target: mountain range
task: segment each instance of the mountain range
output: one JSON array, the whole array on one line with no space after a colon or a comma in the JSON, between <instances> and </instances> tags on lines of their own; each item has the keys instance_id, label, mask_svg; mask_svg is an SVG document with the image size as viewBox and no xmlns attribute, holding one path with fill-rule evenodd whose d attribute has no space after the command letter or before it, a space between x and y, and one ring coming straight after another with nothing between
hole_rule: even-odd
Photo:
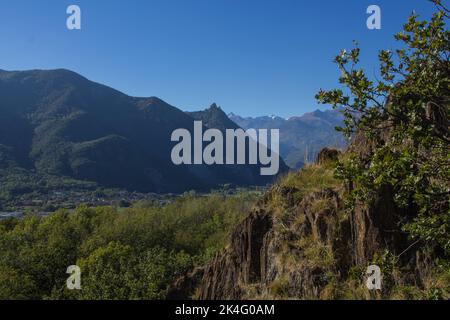
<instances>
[{"instance_id":1,"label":"mountain range","mask_svg":"<svg viewBox=\"0 0 450 320\"><path fill-rule=\"evenodd\" d=\"M132 97L104 85L93 82L74 72L63 69L56 70L0 71L0 179L17 170L32 175L64 177L81 181L92 181L102 186L147 192L182 192L188 190L206 190L224 184L247 185L263 185L271 182L274 177L260 176L260 165L174 165L171 160L171 150L175 144L171 139L171 133L178 128L185 128L192 132L194 119L202 119L205 127L213 126L222 130L238 127L215 105L204 111L189 114L155 97L143 98ZM280 174L289 169L281 160Z\"/></svg>"},{"instance_id":2,"label":"mountain range","mask_svg":"<svg viewBox=\"0 0 450 320\"><path fill-rule=\"evenodd\" d=\"M203 111L185 112L155 97L141 98L129 96L107 86L93 82L74 72L63 69L54 70L0 71L0 181L17 181L17 171L24 186L31 175L41 185L46 183L41 177L61 177L96 183L101 186L121 188L133 191L150 192L182 192L188 190L208 190L222 184L247 185L264 185L273 181L273 177L260 176L260 165L174 165L170 159L171 150L175 143L171 141L171 133L178 128L185 128L192 132L194 120L201 120L205 128L215 128L221 130L242 128L269 129L280 129L280 154L283 160L280 164L280 174L288 170L286 164L293 168L300 168L307 162L314 161L317 154L323 147L343 148L346 142L334 128L342 123L342 115L337 111L316 111L287 119L275 116L253 117L243 117L233 114L228 115L214 103Z\"/></svg>"},{"instance_id":3,"label":"mountain range","mask_svg":"<svg viewBox=\"0 0 450 320\"><path fill-rule=\"evenodd\" d=\"M324 111L316 110L316 111L287 119L276 116L246 117L242 117L231 113L228 115L231 120L244 129L253 128L264 128L268 129L277 128L280 130L280 154L288 166L297 169L303 167L305 163L309 163L314 162L318 153L325 147L332 147L338 149L342 149L346 147L346 141L340 132L336 131L335 127L342 125L343 120L343 116L339 110L328 110Z\"/></svg>"}]
</instances>

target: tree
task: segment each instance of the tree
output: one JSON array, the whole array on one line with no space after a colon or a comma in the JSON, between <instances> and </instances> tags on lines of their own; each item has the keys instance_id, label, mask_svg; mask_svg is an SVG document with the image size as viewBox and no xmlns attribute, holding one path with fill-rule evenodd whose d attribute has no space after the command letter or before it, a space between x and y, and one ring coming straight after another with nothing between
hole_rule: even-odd
<instances>
[{"instance_id":1,"label":"tree","mask_svg":"<svg viewBox=\"0 0 450 320\"><path fill-rule=\"evenodd\" d=\"M362 134L370 150L364 154L353 152L345 159L340 161L337 172L339 177L348 181L352 186L348 199L350 204L360 201L369 202L380 187L388 185L393 192L394 199L398 206L410 212L411 218L404 222L404 228L411 236L450 253L450 211L449 207L450 185L450 136L449 132L450 80L450 41L446 23L449 17L449 11L441 1L433 0L437 8L430 21L420 21L415 13L411 15L402 32L395 35L395 39L403 44L394 52L386 50L379 51L379 79L372 80L358 67L360 50L357 45L348 52L344 50L336 57L335 61L342 73L339 81L346 89L320 90L316 97L321 103L330 104L335 108L341 109L345 117L344 126L338 129L348 137L353 139Z\"/></svg>"},{"instance_id":2,"label":"tree","mask_svg":"<svg viewBox=\"0 0 450 320\"><path fill-rule=\"evenodd\" d=\"M135 279L135 271L136 259L131 247L122 245L118 243L111 242L105 247L98 248L88 257L77 262L80 267L82 274L82 279L80 295L82 299L94 300L101 299L106 299L110 300L115 299L124 300L129 299L132 289L132 283Z\"/></svg>"}]
</instances>

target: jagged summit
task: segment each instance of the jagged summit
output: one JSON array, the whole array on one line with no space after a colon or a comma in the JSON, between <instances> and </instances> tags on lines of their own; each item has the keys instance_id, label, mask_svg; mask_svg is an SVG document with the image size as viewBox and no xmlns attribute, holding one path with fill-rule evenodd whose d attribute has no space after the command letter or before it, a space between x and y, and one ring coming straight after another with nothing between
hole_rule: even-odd
<instances>
[{"instance_id":1,"label":"jagged summit","mask_svg":"<svg viewBox=\"0 0 450 320\"><path fill-rule=\"evenodd\" d=\"M212 103L209 108L210 109L221 109L221 107L219 107L216 103Z\"/></svg>"},{"instance_id":2,"label":"jagged summit","mask_svg":"<svg viewBox=\"0 0 450 320\"><path fill-rule=\"evenodd\" d=\"M229 118L225 112L214 102L210 107L202 111L192 112L188 112L188 114L197 120L201 120L206 127L212 128L216 128L220 130L231 129L235 129L240 127Z\"/></svg>"},{"instance_id":3,"label":"jagged summit","mask_svg":"<svg viewBox=\"0 0 450 320\"><path fill-rule=\"evenodd\" d=\"M142 98L129 96L107 86L91 81L72 71L64 69L50 70L0 71L0 170L0 180L15 170L33 171L41 177L49 175L95 182L102 186L124 188L132 191L181 192L192 189L205 190L227 183L238 185L255 185L268 183L273 179L260 176L258 166L199 166L194 170L188 166L175 166L171 160L171 133L178 128L193 130L193 123L197 116L203 115L205 124L220 128L237 128L236 124L230 120L222 110L214 104L204 112L188 114L156 97Z\"/></svg>"},{"instance_id":4,"label":"jagged summit","mask_svg":"<svg viewBox=\"0 0 450 320\"><path fill-rule=\"evenodd\" d=\"M334 129L342 124L343 118L341 112L334 110L323 111L317 110L316 111L287 119L276 116L247 117L243 117L233 114L229 115L230 119L243 128L265 128L270 129L274 128L280 130L280 154L287 164L292 168L298 169L308 162L313 162L319 151L324 147L345 148L346 142L342 135Z\"/></svg>"}]
</instances>

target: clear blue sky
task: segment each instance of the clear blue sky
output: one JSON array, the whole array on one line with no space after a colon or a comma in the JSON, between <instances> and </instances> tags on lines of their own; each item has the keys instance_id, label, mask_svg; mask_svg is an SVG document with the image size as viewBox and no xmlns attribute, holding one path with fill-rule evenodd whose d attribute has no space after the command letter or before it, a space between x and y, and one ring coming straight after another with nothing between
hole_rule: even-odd
<instances>
[{"instance_id":1,"label":"clear blue sky","mask_svg":"<svg viewBox=\"0 0 450 320\"><path fill-rule=\"evenodd\" d=\"M77 72L92 80L108 85L132 96L157 96L184 110L199 110L216 101L225 111L247 116L274 114L286 117L303 113L318 108L313 96L321 87L331 88L336 86L338 73L332 59L340 49L351 47L353 39L358 40L363 51L362 57L370 71L375 69L377 49L394 47L393 34L399 30L413 9L424 17L429 17L433 7L427 0L324 0L320 1L286 0L89 0L16 0L12 1L0 0L0 69L13 70L66 68ZM66 27L66 7L71 4L80 5L82 12L82 31L69 31ZM369 31L366 26L366 8L371 4L378 4L382 10L382 30Z\"/></svg>"}]
</instances>

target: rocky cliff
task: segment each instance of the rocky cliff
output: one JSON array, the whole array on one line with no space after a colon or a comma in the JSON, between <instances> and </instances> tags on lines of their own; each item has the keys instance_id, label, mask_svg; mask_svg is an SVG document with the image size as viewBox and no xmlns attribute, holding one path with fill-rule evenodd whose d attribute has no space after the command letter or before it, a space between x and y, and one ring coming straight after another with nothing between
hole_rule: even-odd
<instances>
[{"instance_id":1,"label":"rocky cliff","mask_svg":"<svg viewBox=\"0 0 450 320\"><path fill-rule=\"evenodd\" d=\"M420 249L417 243L410 242L400 229L399 222L408 214L396 208L388 188L382 189L370 205L359 205L352 210L347 210L343 200L348 187L334 179L331 162L336 156L335 152L322 152L318 162L286 177L268 191L251 212L236 228L231 236L229 245L206 266L198 268L177 280L169 289L168 299L272 299L287 298L291 299L386 298L408 298L412 291L429 290L434 273L431 253ZM366 287L366 267L371 264L378 264L382 270L383 286L381 291L369 291ZM449 284L446 279L441 285L447 288ZM331 157L327 163L327 155Z\"/></svg>"}]
</instances>

